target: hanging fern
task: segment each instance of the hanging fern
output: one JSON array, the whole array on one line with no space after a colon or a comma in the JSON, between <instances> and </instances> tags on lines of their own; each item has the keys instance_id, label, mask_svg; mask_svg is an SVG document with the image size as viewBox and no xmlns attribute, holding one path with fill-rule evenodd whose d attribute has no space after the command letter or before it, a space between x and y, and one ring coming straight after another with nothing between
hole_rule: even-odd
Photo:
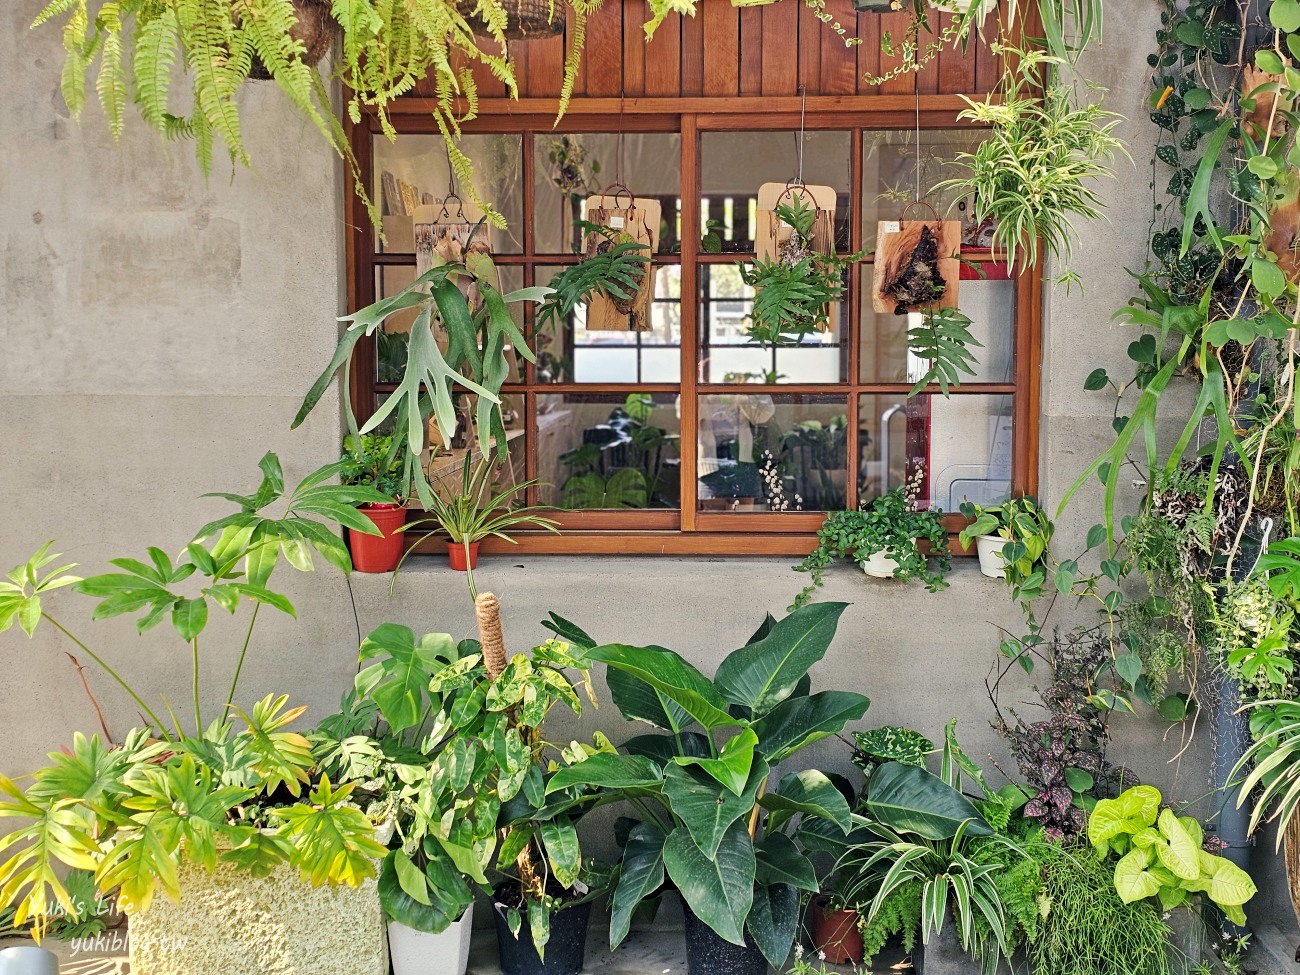
<instances>
[{"instance_id":1,"label":"hanging fern","mask_svg":"<svg viewBox=\"0 0 1300 975\"><path fill-rule=\"evenodd\" d=\"M88 72L95 68L94 87L115 141L123 135L128 105L133 101L143 121L166 140L192 140L202 173L211 174L217 142L223 147L232 165L249 165L237 100L240 89L257 70L264 71L350 166L355 191L378 226L378 211L371 203L340 117L336 115L321 71L304 61L305 45L291 33L298 22L293 0L51 0L32 23L34 28L62 18L65 58L60 89L72 115L79 119L85 107ZM330 0L330 14L338 29L333 59L336 76L343 82L345 111L354 124L373 113L387 138L397 136L388 114L394 102L427 78L433 85L432 114L448 148L454 175L495 226L504 226L504 219L476 192L471 160L458 147L462 124L477 115L479 99L472 68L481 66L505 85L511 98L519 91L505 33L509 15L501 0L476 0L467 18L453 0ZM562 118L571 97L585 43L586 21L606 0L552 0L574 11L558 110ZM171 109L172 81L179 60L191 87L190 115ZM694 14L694 4L685 0L654 0L648 33L672 11Z\"/></svg>"},{"instance_id":2,"label":"hanging fern","mask_svg":"<svg viewBox=\"0 0 1300 975\"><path fill-rule=\"evenodd\" d=\"M973 366L978 362L969 347L983 347L970 332L971 320L956 308L931 308L925 314L921 325L909 330L907 334L909 348L916 356L929 361L929 368L908 393L909 398L916 395L932 383L937 383L944 397L949 395L950 388L960 385L960 374L975 375Z\"/></svg>"}]
</instances>

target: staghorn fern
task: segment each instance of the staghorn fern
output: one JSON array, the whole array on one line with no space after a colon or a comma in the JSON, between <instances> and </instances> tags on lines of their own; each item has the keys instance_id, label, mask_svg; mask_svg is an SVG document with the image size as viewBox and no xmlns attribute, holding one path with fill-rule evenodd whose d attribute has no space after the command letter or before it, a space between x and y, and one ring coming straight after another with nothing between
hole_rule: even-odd
<instances>
[{"instance_id":1,"label":"staghorn fern","mask_svg":"<svg viewBox=\"0 0 1300 975\"><path fill-rule=\"evenodd\" d=\"M165 140L192 140L201 172L210 175L218 141L234 165L250 165L236 97L258 62L348 165L356 192L378 226L378 211L371 203L339 114L335 114L322 71L303 62L304 44L291 35L297 21L292 0L51 0L32 23L34 28L62 18L65 57L60 90L73 116L79 119L85 107L88 76L95 69L94 86L114 140L120 139L132 101L144 122ZM480 64L517 96L517 84L504 31L509 15L500 0L477 0L470 17L487 35L480 38L453 0L331 0L331 14L339 29L333 57L335 74L344 86L344 109L354 124L371 113L388 139L397 135L388 114L394 102L428 77L433 83L432 116L447 146L454 175L495 226L505 221L475 189L472 161L458 148L462 124L478 114L478 94L471 68ZM605 0L551 0L574 11L558 111L562 118L572 94L584 47L586 20ZM172 111L171 97L178 66L188 78L194 108L187 114ZM647 35L671 12L695 13L690 0L655 0Z\"/></svg>"}]
</instances>

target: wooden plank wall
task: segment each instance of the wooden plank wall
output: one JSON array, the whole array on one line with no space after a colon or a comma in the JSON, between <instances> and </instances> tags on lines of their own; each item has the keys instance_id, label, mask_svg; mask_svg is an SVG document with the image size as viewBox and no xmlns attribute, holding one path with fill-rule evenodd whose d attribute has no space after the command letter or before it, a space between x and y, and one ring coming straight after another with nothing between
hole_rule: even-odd
<instances>
[{"instance_id":1,"label":"wooden plank wall","mask_svg":"<svg viewBox=\"0 0 1300 975\"><path fill-rule=\"evenodd\" d=\"M726 0L702 1L695 17L670 16L647 45L642 26L650 17L646 0L609 0L588 20L583 63L574 91L574 98L613 98L770 97L799 95L802 85L809 97L890 94L982 94L992 90L999 73L998 59L974 38L966 52L946 50L919 73L910 73L875 87L865 78L888 70L899 59L881 54L882 32L900 38L910 20L906 14L857 14L851 0L826 0L825 10L863 43L850 47L828 26L819 21L803 0L786 0L766 6L735 8ZM560 91L566 45L573 28L571 10L567 36L512 45L521 97L556 97ZM482 99L502 98L507 94L505 86L482 70L475 71ZM429 96L431 86L422 83L413 94ZM947 14L937 17L936 32L951 18Z\"/></svg>"}]
</instances>

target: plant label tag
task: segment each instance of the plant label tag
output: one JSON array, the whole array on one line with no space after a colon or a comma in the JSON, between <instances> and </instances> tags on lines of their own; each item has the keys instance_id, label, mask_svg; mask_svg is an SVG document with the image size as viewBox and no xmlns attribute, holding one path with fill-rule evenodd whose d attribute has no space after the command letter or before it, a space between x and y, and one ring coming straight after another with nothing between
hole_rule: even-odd
<instances>
[{"instance_id":1,"label":"plant label tag","mask_svg":"<svg viewBox=\"0 0 1300 975\"><path fill-rule=\"evenodd\" d=\"M896 233L900 232L901 228L899 221L882 221L878 232L891 233Z\"/></svg>"},{"instance_id":2,"label":"plant label tag","mask_svg":"<svg viewBox=\"0 0 1300 975\"><path fill-rule=\"evenodd\" d=\"M584 896L590 891L587 885L580 881L575 881L572 889L580 895Z\"/></svg>"},{"instance_id":3,"label":"plant label tag","mask_svg":"<svg viewBox=\"0 0 1300 975\"><path fill-rule=\"evenodd\" d=\"M625 222L624 218L620 216L615 216L610 219L610 229L623 229Z\"/></svg>"}]
</instances>

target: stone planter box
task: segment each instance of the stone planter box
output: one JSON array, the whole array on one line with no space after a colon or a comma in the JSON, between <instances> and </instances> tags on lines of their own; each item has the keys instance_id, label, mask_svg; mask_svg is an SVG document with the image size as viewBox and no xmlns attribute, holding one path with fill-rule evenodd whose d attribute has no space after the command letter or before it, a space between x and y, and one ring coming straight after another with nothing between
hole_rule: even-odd
<instances>
[{"instance_id":1,"label":"stone planter box","mask_svg":"<svg viewBox=\"0 0 1300 975\"><path fill-rule=\"evenodd\" d=\"M374 879L355 889L345 886L314 887L302 880L295 869L281 868L267 878L255 879L222 864L213 875L188 863L180 869L181 903L177 904L161 894L155 897L147 911L131 916L129 923L130 971L135 975L385 975L389 970L386 924Z\"/></svg>"}]
</instances>

